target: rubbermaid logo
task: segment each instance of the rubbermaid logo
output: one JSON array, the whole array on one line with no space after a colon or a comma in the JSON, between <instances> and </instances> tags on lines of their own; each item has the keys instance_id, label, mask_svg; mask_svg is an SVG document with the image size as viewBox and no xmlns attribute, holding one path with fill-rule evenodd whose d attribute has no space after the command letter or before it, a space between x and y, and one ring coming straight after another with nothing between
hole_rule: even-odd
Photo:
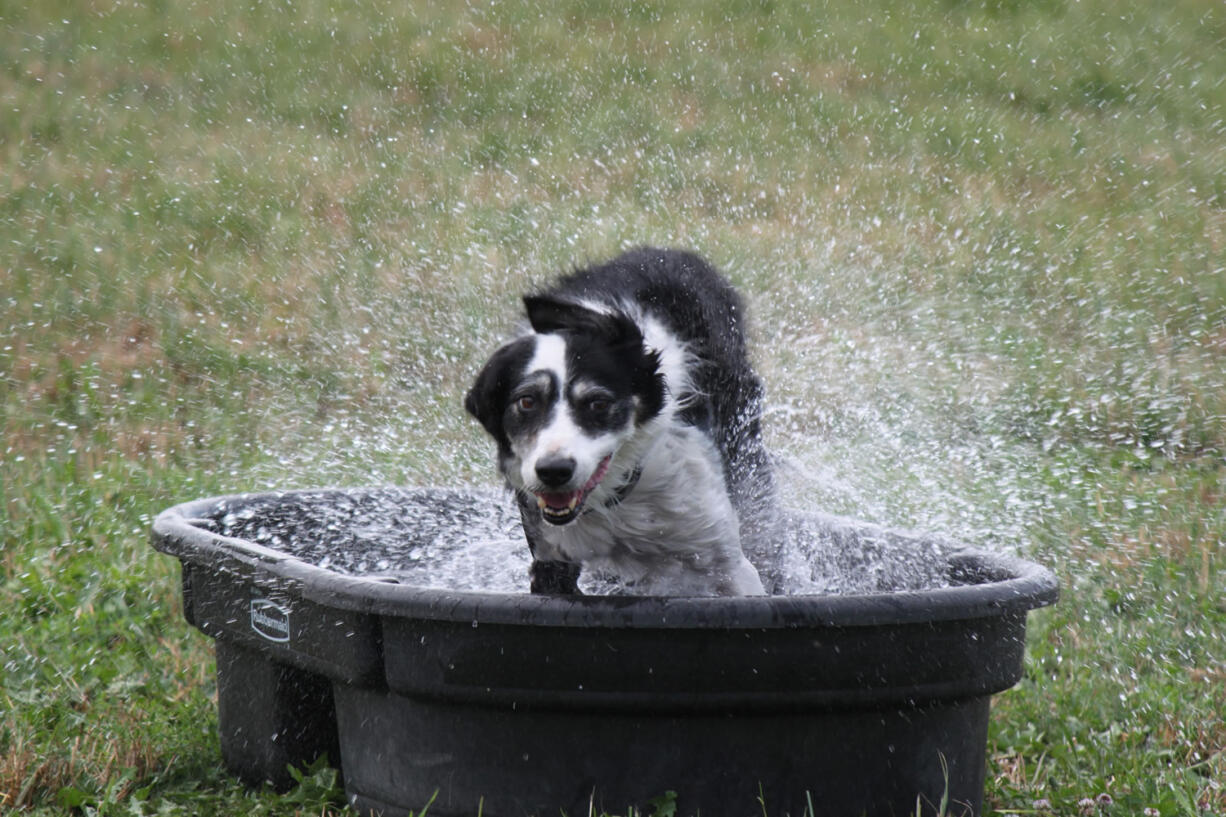
<instances>
[{"instance_id":1,"label":"rubbermaid logo","mask_svg":"<svg viewBox=\"0 0 1226 817\"><path fill-rule=\"evenodd\" d=\"M284 643L290 641L289 609L267 599L252 599L250 606L250 617L252 629L264 638L274 642Z\"/></svg>"}]
</instances>

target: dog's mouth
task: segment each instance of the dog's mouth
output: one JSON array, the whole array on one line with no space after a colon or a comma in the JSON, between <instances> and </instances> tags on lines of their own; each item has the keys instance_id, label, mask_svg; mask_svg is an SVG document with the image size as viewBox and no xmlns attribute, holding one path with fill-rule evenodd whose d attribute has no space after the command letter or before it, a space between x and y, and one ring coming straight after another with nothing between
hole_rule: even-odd
<instances>
[{"instance_id":1,"label":"dog's mouth","mask_svg":"<svg viewBox=\"0 0 1226 817\"><path fill-rule=\"evenodd\" d=\"M610 454L600 462L593 474L580 489L568 492L534 492L538 506L545 520L556 525L564 525L576 519L582 511L585 501L592 491L597 487L608 471L611 458Z\"/></svg>"}]
</instances>

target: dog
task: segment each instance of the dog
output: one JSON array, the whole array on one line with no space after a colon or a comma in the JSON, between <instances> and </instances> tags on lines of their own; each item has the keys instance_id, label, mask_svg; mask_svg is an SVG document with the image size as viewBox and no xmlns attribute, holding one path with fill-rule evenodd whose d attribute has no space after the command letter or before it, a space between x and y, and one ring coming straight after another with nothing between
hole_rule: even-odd
<instances>
[{"instance_id":1,"label":"dog","mask_svg":"<svg viewBox=\"0 0 1226 817\"><path fill-rule=\"evenodd\" d=\"M516 496L531 554L530 591L537 594L577 594L581 569L612 579L618 591L636 595L738 596L769 593L776 580L775 485L769 456L762 439L763 386L750 365L745 338L746 309L733 287L701 257L688 252L645 247L631 250L605 263L576 269L549 288L523 297L530 331L499 347L480 371L465 399L465 408L497 442L497 467Z\"/></svg>"}]
</instances>

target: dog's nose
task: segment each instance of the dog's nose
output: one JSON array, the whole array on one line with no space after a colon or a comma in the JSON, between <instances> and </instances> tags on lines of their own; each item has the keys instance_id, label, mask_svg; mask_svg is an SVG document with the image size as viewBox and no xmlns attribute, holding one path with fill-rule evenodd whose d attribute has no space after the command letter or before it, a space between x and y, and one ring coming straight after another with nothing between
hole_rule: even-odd
<instances>
[{"instance_id":1,"label":"dog's nose","mask_svg":"<svg viewBox=\"0 0 1226 817\"><path fill-rule=\"evenodd\" d=\"M546 487L554 488L562 486L572 478L575 470L575 460L569 457L552 456L538 460L535 469L538 477Z\"/></svg>"}]
</instances>

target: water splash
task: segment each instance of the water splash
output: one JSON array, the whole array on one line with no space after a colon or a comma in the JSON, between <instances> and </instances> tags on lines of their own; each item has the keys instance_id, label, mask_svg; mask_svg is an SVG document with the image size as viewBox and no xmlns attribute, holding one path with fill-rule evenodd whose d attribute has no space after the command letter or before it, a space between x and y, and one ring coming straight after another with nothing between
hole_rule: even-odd
<instances>
[{"instance_id":1,"label":"water splash","mask_svg":"<svg viewBox=\"0 0 1226 817\"><path fill-rule=\"evenodd\" d=\"M389 581L417 587L516 594L527 590L529 558L515 505L506 491L456 488L385 489L274 492L221 501L206 516L215 532L286 554L305 563L342 574ZM881 527L825 514L787 514L783 528L784 595L894 592L935 588L947 584L948 558L956 546L940 538ZM580 588L588 594L626 593L615 577L585 573Z\"/></svg>"},{"instance_id":2,"label":"water splash","mask_svg":"<svg viewBox=\"0 0 1226 817\"><path fill-rule=\"evenodd\" d=\"M893 543L938 542L1008 550L1025 549L1037 518L1055 501L1040 475L1028 443L992 427L1011 384L984 349L984 323L952 306L914 296L886 298L866 312L862 280L829 262L807 269L797 260L775 259L777 270L729 269L751 301L756 363L768 386L766 430L777 461L784 506L804 514L830 514L924 533L925 537L879 538ZM276 456L255 465L253 487L267 490L328 485L486 486L497 495L489 441L460 409L460 398L484 356L514 328L520 293L558 267L535 257L507 267L547 271L543 276L511 271L490 260L473 266L471 253L451 261L468 273L428 295L406 295L408 286L428 274L411 270L386 287L327 292L338 315L336 323L303 331L298 372L278 375L288 400L265 446ZM435 531L454 566L446 569L419 547L418 563L446 576L436 580L420 569L413 581L443 581L456 588L521 589L528 556L507 496L496 511L478 514L467 551L457 545L463 535ZM794 535L788 540L787 592L838 592L877 586L846 559L800 543ZM368 525L360 545L371 553L362 572L379 569L379 524ZM899 271L876 271L882 291L897 291ZM875 551L902 564L913 561L900 546ZM506 575L483 574L482 564L506 564ZM930 544L920 544L914 557L932 557ZM347 569L332 556L328 569ZM888 575L891 566L883 563L873 570ZM595 579L589 590L609 589ZM427 530L433 509L421 516Z\"/></svg>"}]
</instances>

